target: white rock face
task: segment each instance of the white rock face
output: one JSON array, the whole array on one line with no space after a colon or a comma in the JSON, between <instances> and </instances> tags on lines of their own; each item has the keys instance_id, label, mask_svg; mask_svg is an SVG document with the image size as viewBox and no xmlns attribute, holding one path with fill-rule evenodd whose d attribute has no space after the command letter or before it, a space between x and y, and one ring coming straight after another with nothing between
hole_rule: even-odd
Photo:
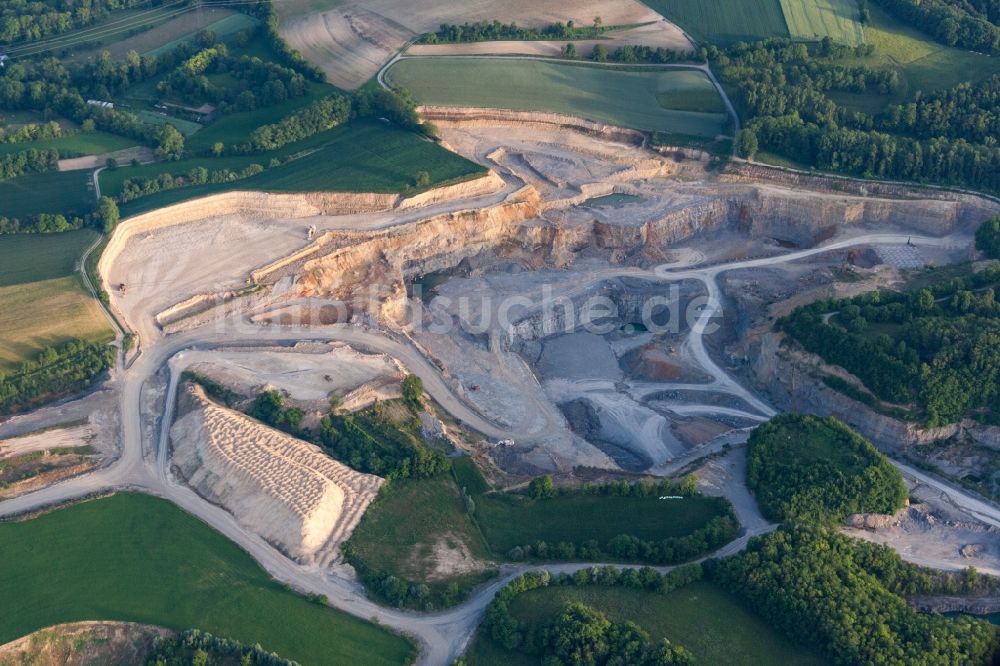
<instances>
[{"instance_id":1,"label":"white rock face","mask_svg":"<svg viewBox=\"0 0 1000 666\"><path fill-rule=\"evenodd\" d=\"M351 533L384 481L379 477L357 472L330 458L315 446L263 425L238 412L224 408L208 400L200 387L188 386L183 389L195 407L172 425L173 461L189 484L205 498L226 508L243 526L256 532L291 556L305 562L327 564L336 556L339 546Z\"/></svg>"}]
</instances>

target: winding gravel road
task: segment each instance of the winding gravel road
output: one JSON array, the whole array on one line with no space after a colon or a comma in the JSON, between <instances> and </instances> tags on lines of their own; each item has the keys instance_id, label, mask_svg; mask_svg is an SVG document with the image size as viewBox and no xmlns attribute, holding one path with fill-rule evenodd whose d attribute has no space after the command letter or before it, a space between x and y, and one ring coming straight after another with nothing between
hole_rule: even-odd
<instances>
[{"instance_id":1,"label":"winding gravel road","mask_svg":"<svg viewBox=\"0 0 1000 666\"><path fill-rule=\"evenodd\" d=\"M514 577L531 569L571 572L595 563L505 566L499 578L475 592L469 601L443 613L419 614L384 608L368 600L359 585L336 570L322 570L294 563L255 534L242 528L228 512L209 503L170 476L167 455L168 431L173 415L178 377L186 365L185 350L237 344L252 345L309 340L339 341L361 345L396 357L423 380L426 390L443 408L470 427L496 438L517 437L524 434L497 426L455 395L440 371L413 346L377 332L347 325L300 328L276 326L254 327L249 333L245 321L161 337L146 337L144 350L129 367L119 367L113 382L119 390L123 449L119 459L106 468L0 503L0 516L9 516L51 506L107 489L134 489L165 498L208 523L250 553L273 577L303 591L325 594L333 606L366 619L377 618L382 624L410 634L421 644L420 664L448 664L465 648L495 591ZM722 308L717 276L730 270L777 265L852 246L907 243L937 247L967 246L969 237L932 238L897 234L870 234L780 256L702 267L694 265L703 259L695 253L678 263L662 265L650 271L622 270L620 274L667 282L696 279L706 285L707 301L684 344L712 378L712 389L736 395L764 418L775 414L775 410L731 377L710 356L703 341L707 326ZM166 363L170 370L169 390L157 440L149 444L155 455L143 456L141 389ZM991 524L1000 525L1000 510L940 481L898 464L904 474L939 489L958 505ZM749 538L774 528L762 522L714 555L729 555L742 549Z\"/></svg>"}]
</instances>

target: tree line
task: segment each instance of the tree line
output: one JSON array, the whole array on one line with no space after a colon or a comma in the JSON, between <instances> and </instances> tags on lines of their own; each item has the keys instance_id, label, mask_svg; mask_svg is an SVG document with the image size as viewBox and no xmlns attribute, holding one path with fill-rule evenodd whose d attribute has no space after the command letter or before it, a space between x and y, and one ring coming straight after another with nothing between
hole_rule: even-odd
<instances>
[{"instance_id":1,"label":"tree line","mask_svg":"<svg viewBox=\"0 0 1000 666\"><path fill-rule=\"evenodd\" d=\"M59 233L67 231L80 229L88 226L105 233L110 232L119 221L120 213L114 200L108 197L101 197L93 211L84 215L67 217L62 214L39 213L24 219L16 218L10 218L0 215L0 235L22 233Z\"/></svg>"},{"instance_id":2,"label":"tree line","mask_svg":"<svg viewBox=\"0 0 1000 666\"><path fill-rule=\"evenodd\" d=\"M114 361L114 349L109 345L98 343L90 343L80 340L74 340L55 347L47 347L35 359L24 362L14 374L7 376L0 374L0 414L9 414L36 406L42 402L85 389L98 377L111 367Z\"/></svg>"},{"instance_id":3,"label":"tree line","mask_svg":"<svg viewBox=\"0 0 1000 666\"><path fill-rule=\"evenodd\" d=\"M298 662L285 659L272 652L268 652L259 645L247 646L233 639L217 637L209 633L195 629L190 629L170 637L157 637L145 661L146 666L207 666L217 664L239 664L243 666L299 666Z\"/></svg>"},{"instance_id":4,"label":"tree line","mask_svg":"<svg viewBox=\"0 0 1000 666\"><path fill-rule=\"evenodd\" d=\"M515 22L503 23L499 20L467 22L460 25L447 23L441 24L436 32L425 33L417 43L432 44L463 43L489 41L518 41L584 39L594 39L615 26L602 26L598 21L592 26L578 26L571 20L565 22L555 22L542 27L533 28L518 26Z\"/></svg>"},{"instance_id":5,"label":"tree line","mask_svg":"<svg viewBox=\"0 0 1000 666\"><path fill-rule=\"evenodd\" d=\"M824 299L798 308L778 322L778 327L809 351L853 373L877 398L894 403L917 403L928 426L938 426L971 416L992 424L1000 418L1000 309L995 293L1000 284L1000 264L994 264L967 277L949 279L924 288L895 292L872 292L847 299ZM869 333L869 324L880 324L880 334ZM825 321L824 314L835 313Z\"/></svg>"},{"instance_id":6,"label":"tree line","mask_svg":"<svg viewBox=\"0 0 1000 666\"><path fill-rule=\"evenodd\" d=\"M43 149L31 148L31 149L0 155L0 182L28 174L39 173L56 170L60 158L59 151L55 149Z\"/></svg>"},{"instance_id":7,"label":"tree line","mask_svg":"<svg viewBox=\"0 0 1000 666\"><path fill-rule=\"evenodd\" d=\"M994 79L930 96L876 115L843 108L825 93L836 91L881 95L893 93L900 84L896 73L859 66L846 67L835 61L856 51L824 44L812 48L783 39L772 39L750 45L742 43L725 50L710 46L702 50L724 83L734 89L734 100L748 121L738 140L739 151L751 159L758 150L765 150L813 167L867 177L928 182L1000 192L1000 148L991 133L996 124L995 98L998 82Z\"/></svg>"}]
</instances>

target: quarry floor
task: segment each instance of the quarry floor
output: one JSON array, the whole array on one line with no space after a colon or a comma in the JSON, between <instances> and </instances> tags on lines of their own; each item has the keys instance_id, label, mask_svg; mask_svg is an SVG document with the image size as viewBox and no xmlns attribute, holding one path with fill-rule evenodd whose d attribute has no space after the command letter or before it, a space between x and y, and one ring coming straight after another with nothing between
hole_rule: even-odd
<instances>
[{"instance_id":1,"label":"quarry floor","mask_svg":"<svg viewBox=\"0 0 1000 666\"><path fill-rule=\"evenodd\" d=\"M451 416L482 436L480 446L515 480L542 470L570 474L578 466L619 473L617 456L641 462L643 472L662 475L699 467L705 491L731 498L745 532L716 555L738 552L751 536L770 530L742 482L742 445L751 427L776 413L764 388L755 386L738 360L726 356L726 343L738 337L776 301L791 299L819 272L843 265L847 251L880 248L892 256L944 264L967 257L975 220L995 210L982 203L925 201L915 194L886 200L768 182L745 183L707 172L699 156L664 155L606 137L539 123L514 125L481 121L441 125L443 138L453 149L492 168L504 184L493 192L402 211L282 217L266 210L253 214L206 210L205 218L133 230L126 221L116 233L126 235L123 248L102 275L107 286L128 281L127 294L112 291L113 308L138 336L138 350L119 362L105 392L0 424L0 438L21 435L65 421L68 413L90 414L97 402L118 415L120 453L98 470L0 503L0 516L25 513L108 489L131 488L162 496L199 517L244 548L276 578L302 591L325 594L335 607L413 634L422 646L421 663L449 664L467 643L497 588L532 566L511 566L461 606L439 613L420 615L383 608L367 599L353 575L340 568L296 564L223 509L206 501L171 474L169 432L174 415L179 377L184 369L212 370L238 390L278 387L306 405L320 403L332 391L346 391L359 406L389 390L383 380L409 371L420 376L429 395ZM232 298L255 270L310 245L307 228L330 234L347 249L371 237L404 237L408 224L442 214L453 224L472 212L528 201L535 212L526 219L503 222L511 231L492 246L431 248L418 276L386 250L367 258L366 272L345 288L383 280L397 294L378 303L387 309L404 284L434 273L436 295L469 296L468 319L477 320L506 299L519 299L517 326L487 326L478 334L458 325L439 335L427 330L424 319L382 322L357 316L352 323L260 324L261 313L310 300L325 304L337 295L316 282L324 264L294 264L247 299ZM510 335L534 327L532 317L556 298L583 298L613 287L623 293L657 293L675 284L682 292L685 316L675 332L621 331L582 334L575 329L510 343ZM940 480L899 465L933 510L948 511L963 530L939 528L932 534L942 548L921 551L906 526L873 532L913 560L949 569L968 565L957 550L969 542L969 529L994 540L1000 510ZM202 294L227 296L215 307L166 332L155 319L165 309ZM731 222L718 217L720 199L732 210L770 198L776 203L774 230L765 218ZM585 400L597 415L599 447L580 434L564 407ZM835 210L846 218L822 234L794 226L795 215L811 210ZM733 288L760 282L767 296L758 302L733 296ZM665 370L655 379L640 374L649 357ZM631 366L621 360L640 347L650 354ZM452 304L439 310L453 323L464 314ZM987 546L975 566L988 571L993 546ZM540 566L551 571L573 571L591 563ZM906 224L916 210L930 211L926 220ZM632 197L608 203L594 201L608 195ZM406 240L401 253L425 249Z\"/></svg>"}]
</instances>

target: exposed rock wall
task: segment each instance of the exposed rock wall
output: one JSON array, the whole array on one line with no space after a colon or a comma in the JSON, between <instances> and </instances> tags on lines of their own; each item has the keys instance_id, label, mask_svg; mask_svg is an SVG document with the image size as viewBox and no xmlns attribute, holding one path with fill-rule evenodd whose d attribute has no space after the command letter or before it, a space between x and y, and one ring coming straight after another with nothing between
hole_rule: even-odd
<instances>
[{"instance_id":1,"label":"exposed rock wall","mask_svg":"<svg viewBox=\"0 0 1000 666\"><path fill-rule=\"evenodd\" d=\"M305 561L332 557L340 543L350 535L383 482L382 478L356 472L325 455L317 447L260 424L239 413L219 406L207 399L201 387L188 385L183 388L182 404L189 411L174 423L170 432L174 449L173 460L182 475L203 497L226 508L244 525L295 558Z\"/></svg>"},{"instance_id":2,"label":"exposed rock wall","mask_svg":"<svg viewBox=\"0 0 1000 666\"><path fill-rule=\"evenodd\" d=\"M626 129L612 125L593 122L581 118L563 114L540 112L530 112L496 109L485 109L461 107L429 106L422 106L417 109L422 118L441 126L486 127L511 126L521 128L537 125L549 129L553 126L569 128L598 138L636 145L645 145L645 135L638 131Z\"/></svg>"}]
</instances>

